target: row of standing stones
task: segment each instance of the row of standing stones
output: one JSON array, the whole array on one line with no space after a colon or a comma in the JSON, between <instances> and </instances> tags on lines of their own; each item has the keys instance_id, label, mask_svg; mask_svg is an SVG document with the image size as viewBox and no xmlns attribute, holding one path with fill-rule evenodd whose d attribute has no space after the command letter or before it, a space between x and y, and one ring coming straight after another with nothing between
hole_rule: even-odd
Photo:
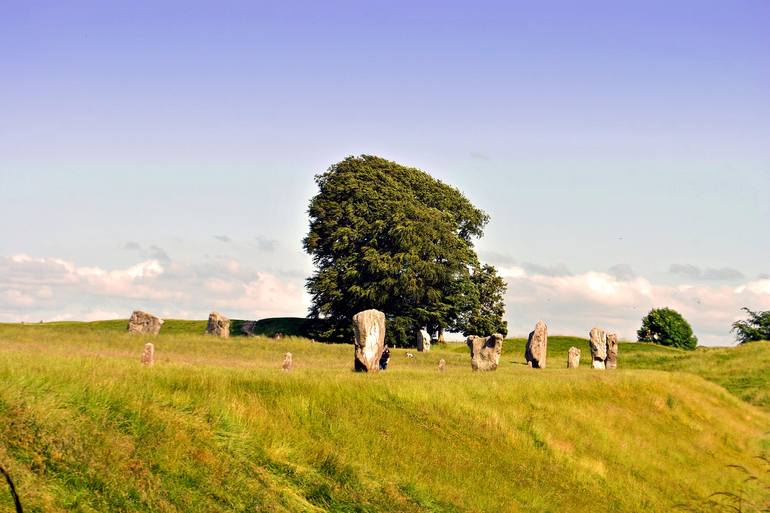
<instances>
[{"instance_id":1,"label":"row of standing stones","mask_svg":"<svg viewBox=\"0 0 770 513\"><path fill-rule=\"evenodd\" d=\"M134 311L131 316L128 322L128 333L155 334L159 334L164 321L158 317L146 312L140 311ZM209 316L206 333L212 335L224 338L228 338L230 334L230 329L231 321L226 317L216 312L212 312Z\"/></svg>"},{"instance_id":2,"label":"row of standing stones","mask_svg":"<svg viewBox=\"0 0 770 513\"><path fill-rule=\"evenodd\" d=\"M380 363L385 347L385 313L374 309L360 312L353 316L353 328L355 339L354 369L359 372L376 372L380 370ZM470 350L472 370L477 371L493 371L497 369L502 352L503 335L498 334L487 337L471 335L465 340ZM592 369L617 369L618 342L615 333L606 333L603 329L596 327L589 332ZM546 368L548 334L547 325L542 321L538 321L534 329L529 335L525 350L525 356L528 366L535 368ZM158 334L164 321L154 315L141 311L134 311L128 323L128 333ZM209 317L206 330L207 334L225 338L230 336L230 320L216 312L212 312ZM431 338L427 330L423 329L417 332L417 349L421 352L431 351ZM573 346L568 350L567 368L576 368L580 365L581 350ZM146 367L154 364L154 344L147 343L142 354L141 361ZM282 367L286 372L293 368L293 357L291 353L286 353ZM439 363L439 370L444 371L446 362L442 359Z\"/></svg>"},{"instance_id":3,"label":"row of standing stones","mask_svg":"<svg viewBox=\"0 0 770 513\"><path fill-rule=\"evenodd\" d=\"M589 331L589 345L592 361L592 368L599 369L617 369L618 343L617 335L613 333L607 333L601 328L595 327ZM535 368L546 368L547 343L548 337L547 325L542 321L538 321L534 329L529 335L525 350L525 357L529 366ZM573 346L568 351L567 368L576 368L580 365L581 350Z\"/></svg>"},{"instance_id":4,"label":"row of standing stones","mask_svg":"<svg viewBox=\"0 0 770 513\"><path fill-rule=\"evenodd\" d=\"M385 349L385 314L377 310L365 310L353 316L353 329L355 337L355 370L361 372L377 372L380 368L380 360ZM488 337L471 335L465 340L470 350L472 370L477 371L493 371L497 369L502 353L503 335L495 334ZM592 359L592 368L601 369L617 369L618 342L616 334L607 334L602 328L593 328L590 332L590 347ZM547 326L544 321L538 321L534 329L529 335L525 350L525 357L529 366L533 368L545 368L546 364L548 333ZM573 346L568 351L567 368L576 368L580 365L581 350ZM424 330L420 330L417 340L418 351L430 351L430 335ZM444 371L446 361L442 359L439 363L439 370Z\"/></svg>"}]
</instances>

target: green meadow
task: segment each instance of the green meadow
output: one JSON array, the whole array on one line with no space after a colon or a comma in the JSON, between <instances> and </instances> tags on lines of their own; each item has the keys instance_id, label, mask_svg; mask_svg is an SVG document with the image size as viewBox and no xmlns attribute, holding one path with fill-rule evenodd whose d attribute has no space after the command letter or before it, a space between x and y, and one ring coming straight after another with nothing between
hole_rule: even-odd
<instances>
[{"instance_id":1,"label":"green meadow","mask_svg":"<svg viewBox=\"0 0 770 513\"><path fill-rule=\"evenodd\" d=\"M717 491L742 494L742 512L769 500L759 481L746 480L747 475L765 476L769 467L757 456L770 455L770 342L758 342L735 348L682 351L638 343L620 343L618 371L598 371L588 368L589 353L586 339L552 336L549 340L548 369L534 370L524 365L524 340L506 340L500 369L491 373L472 373L465 344L448 344L410 359L402 349L394 350L389 371L370 375L352 373L352 345L320 344L303 338L233 337L225 340L204 336L205 321L167 321L158 337L125 334L125 321L0 326L0 464L13 475L26 512L669 512L682 508L715 512L700 502ZM146 341L156 344L156 366L143 369L138 358ZM583 350L581 369L566 370L566 354L572 344ZM295 369L287 374L279 369L285 352L293 352ZM0 513L14 510L5 488L0 493ZM447 372L436 371L441 357L447 361Z\"/></svg>"}]
</instances>

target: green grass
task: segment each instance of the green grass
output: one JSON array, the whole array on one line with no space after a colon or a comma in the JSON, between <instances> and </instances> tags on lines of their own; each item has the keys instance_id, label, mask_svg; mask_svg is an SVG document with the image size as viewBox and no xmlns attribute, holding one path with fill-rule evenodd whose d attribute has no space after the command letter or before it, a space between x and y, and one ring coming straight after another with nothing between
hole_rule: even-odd
<instances>
[{"instance_id":1,"label":"green grass","mask_svg":"<svg viewBox=\"0 0 770 513\"><path fill-rule=\"evenodd\" d=\"M753 342L730 348L699 348L693 351L687 351L646 343L621 343L619 347L619 364L622 368L633 369L651 369L692 373L722 386L743 400L761 407L770 413L770 342ZM554 367L566 367L567 353L572 345L582 350L581 361L583 365L590 365L590 352L587 338L551 336L549 340L548 351L548 365ZM523 355L526 341L522 339L506 340L505 353L512 364L526 364Z\"/></svg>"},{"instance_id":2,"label":"green grass","mask_svg":"<svg viewBox=\"0 0 770 513\"><path fill-rule=\"evenodd\" d=\"M688 353L640 344L621 344L619 371L563 370L569 345L579 346L586 361L586 340L550 337L548 369L532 370L523 365L523 341L506 341L501 368L495 373L471 373L466 347L454 343L408 360L404 350L394 350L390 371L372 376L352 373L352 346L313 343L303 339L232 338L225 341L200 335L204 323L165 324L160 337L125 334L125 321L86 324L0 325L0 463L12 471L27 512L223 512L227 511L292 512L663 512L716 491L739 489L742 476L725 468L736 463L756 473L764 470L754 456L770 451L770 417L766 403L769 344ZM156 367L147 370L138 364L142 346L148 339L156 344ZM294 352L295 370L290 374L279 371L284 351ZM12 512L10 497L0 494L0 512ZM448 361L445 374L435 371L440 357ZM743 385L733 375L749 376Z\"/></svg>"},{"instance_id":3,"label":"green grass","mask_svg":"<svg viewBox=\"0 0 770 513\"><path fill-rule=\"evenodd\" d=\"M253 335L271 337L278 333L284 334L285 336L311 338L320 321L316 321L306 318L284 317L282 318L269 318L256 321L250 329ZM128 319L118 319L114 320L85 322L73 321L67 321L43 323L34 323L21 325L15 324L0 324L7 327L22 326L27 330L55 328L58 333L81 334L88 334L96 331L118 333L127 331ZM207 321L203 320L188 320L166 319L161 328L161 334L180 334L198 335L206 333ZM240 329L248 321L232 319L231 324L231 336L243 336L246 334Z\"/></svg>"}]
</instances>

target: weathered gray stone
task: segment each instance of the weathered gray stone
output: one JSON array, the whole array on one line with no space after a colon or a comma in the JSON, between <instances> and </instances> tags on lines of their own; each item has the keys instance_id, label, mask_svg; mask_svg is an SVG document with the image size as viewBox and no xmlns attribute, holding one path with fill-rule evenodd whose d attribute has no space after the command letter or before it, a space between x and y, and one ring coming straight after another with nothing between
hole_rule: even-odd
<instances>
[{"instance_id":1,"label":"weathered gray stone","mask_svg":"<svg viewBox=\"0 0 770 513\"><path fill-rule=\"evenodd\" d=\"M578 368L580 363L581 351L577 348L573 346L569 350L568 355L567 368Z\"/></svg>"},{"instance_id":2,"label":"weathered gray stone","mask_svg":"<svg viewBox=\"0 0 770 513\"><path fill-rule=\"evenodd\" d=\"M143 366L150 367L154 365L154 345L151 343L146 343L143 350L141 357L141 362Z\"/></svg>"},{"instance_id":3,"label":"weathered gray stone","mask_svg":"<svg viewBox=\"0 0 770 513\"><path fill-rule=\"evenodd\" d=\"M616 369L617 367L618 344L617 335L614 333L607 335L607 356L605 360L605 367L608 369Z\"/></svg>"},{"instance_id":4,"label":"weathered gray stone","mask_svg":"<svg viewBox=\"0 0 770 513\"><path fill-rule=\"evenodd\" d=\"M282 365L282 370L288 372L292 370L293 366L293 356L291 352L287 352L285 355Z\"/></svg>"},{"instance_id":5,"label":"weathered gray stone","mask_svg":"<svg viewBox=\"0 0 770 513\"><path fill-rule=\"evenodd\" d=\"M592 368L599 369L605 369L605 361L607 357L607 337L605 331L595 326L589 333L590 339L590 347L592 359Z\"/></svg>"},{"instance_id":6,"label":"weathered gray stone","mask_svg":"<svg viewBox=\"0 0 770 513\"><path fill-rule=\"evenodd\" d=\"M128 333L154 334L158 334L164 321L161 319L151 314L141 311L134 311L131 316L128 323Z\"/></svg>"},{"instance_id":7,"label":"weathered gray stone","mask_svg":"<svg viewBox=\"0 0 770 513\"><path fill-rule=\"evenodd\" d=\"M431 349L431 337L425 329L422 329L417 332L416 336L417 340L417 350L420 352L429 352Z\"/></svg>"},{"instance_id":8,"label":"weathered gray stone","mask_svg":"<svg viewBox=\"0 0 770 513\"><path fill-rule=\"evenodd\" d=\"M446 341L443 328L439 328L438 335L436 343L439 344L445 345Z\"/></svg>"},{"instance_id":9,"label":"weathered gray stone","mask_svg":"<svg viewBox=\"0 0 770 513\"><path fill-rule=\"evenodd\" d=\"M541 320L536 323L535 329L529 335L525 350L525 359L530 363L533 368L546 368L547 346L547 327L544 321Z\"/></svg>"},{"instance_id":10,"label":"weathered gray stone","mask_svg":"<svg viewBox=\"0 0 770 513\"><path fill-rule=\"evenodd\" d=\"M438 370L439 372L443 372L445 369L446 363L445 359L441 358L438 364Z\"/></svg>"},{"instance_id":11,"label":"weathered gray stone","mask_svg":"<svg viewBox=\"0 0 770 513\"><path fill-rule=\"evenodd\" d=\"M217 336L223 338L228 338L230 333L230 319L216 312L212 312L209 316L206 332L208 334Z\"/></svg>"},{"instance_id":12,"label":"weathered gray stone","mask_svg":"<svg viewBox=\"0 0 770 513\"><path fill-rule=\"evenodd\" d=\"M471 353L471 364L474 371L494 371L498 366L502 351L502 346L503 336L499 334L495 334L489 337L469 336L466 341Z\"/></svg>"},{"instance_id":13,"label":"weathered gray stone","mask_svg":"<svg viewBox=\"0 0 770 513\"><path fill-rule=\"evenodd\" d=\"M355 370L361 372L375 372L379 371L379 361L384 350L385 328L385 316L383 312L371 309L356 314L353 318L353 329L355 337Z\"/></svg>"}]
</instances>

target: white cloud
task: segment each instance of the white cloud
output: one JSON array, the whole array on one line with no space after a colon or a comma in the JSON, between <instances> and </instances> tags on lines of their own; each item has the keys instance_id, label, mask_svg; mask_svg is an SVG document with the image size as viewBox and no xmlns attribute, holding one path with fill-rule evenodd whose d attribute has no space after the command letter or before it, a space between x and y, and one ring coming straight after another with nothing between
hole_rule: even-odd
<instances>
[{"instance_id":1,"label":"white cloud","mask_svg":"<svg viewBox=\"0 0 770 513\"><path fill-rule=\"evenodd\" d=\"M302 276L284 279L269 273L248 270L235 259L229 258L192 266L176 262L163 263L156 259L146 260L125 268L109 269L98 266L83 266L63 259L33 257L26 254L18 254L7 258L0 258L0 321L18 321L35 322L39 320L67 319L90 320L128 317L133 309L146 309L169 317L188 318L204 318L211 309L219 309L233 318L255 319L268 316L304 316L307 310L307 299L303 296Z\"/></svg>"},{"instance_id":2,"label":"white cloud","mask_svg":"<svg viewBox=\"0 0 770 513\"><path fill-rule=\"evenodd\" d=\"M15 289L5 289L0 295L4 301L17 306L29 306L35 304L35 299L31 296L24 293L19 290Z\"/></svg>"},{"instance_id":3,"label":"white cloud","mask_svg":"<svg viewBox=\"0 0 770 513\"><path fill-rule=\"evenodd\" d=\"M735 342L730 333L731 324L742 316L741 307L748 306L754 309L770 309L770 280L758 280L736 287L696 284L664 285L651 283L648 279L640 277L625 280L607 273L592 271L572 276L555 276L527 273L521 268L500 269L508 284L507 305L509 328L512 334L522 335L530 331L539 318L547 321L550 333L586 335L595 324L620 333L622 338L633 340L643 316L652 308L668 306L677 310L690 322L701 343L708 345L723 345Z\"/></svg>"},{"instance_id":4,"label":"white cloud","mask_svg":"<svg viewBox=\"0 0 770 513\"><path fill-rule=\"evenodd\" d=\"M258 314L257 317L263 317L304 315L307 309L303 295L303 289L294 283L288 283L271 274L258 272L255 279L240 286L239 294L234 297L224 298L217 300L217 306L224 309L228 308L238 310L252 311Z\"/></svg>"},{"instance_id":5,"label":"white cloud","mask_svg":"<svg viewBox=\"0 0 770 513\"><path fill-rule=\"evenodd\" d=\"M60 258L43 258L17 254L0 260L0 321L71 319L86 320L128 317L133 309L142 308L169 317L203 319L212 310L218 310L232 318L254 319L276 316L305 316L309 302L301 274L276 274L250 269L229 256L194 265L150 259L119 269L80 265ZM730 330L732 322L743 317L742 306L758 310L770 310L770 278L762 278L737 285L697 282L674 285L653 283L647 278L611 269L607 272L589 271L578 274L557 274L554 267L508 264L497 269L509 284L506 299L510 334L526 335L540 318L546 321L552 334L571 334L585 336L595 324L616 332L624 339L634 339L642 317L653 307L669 306L679 311L689 320L701 342L709 345L734 343Z\"/></svg>"}]
</instances>

